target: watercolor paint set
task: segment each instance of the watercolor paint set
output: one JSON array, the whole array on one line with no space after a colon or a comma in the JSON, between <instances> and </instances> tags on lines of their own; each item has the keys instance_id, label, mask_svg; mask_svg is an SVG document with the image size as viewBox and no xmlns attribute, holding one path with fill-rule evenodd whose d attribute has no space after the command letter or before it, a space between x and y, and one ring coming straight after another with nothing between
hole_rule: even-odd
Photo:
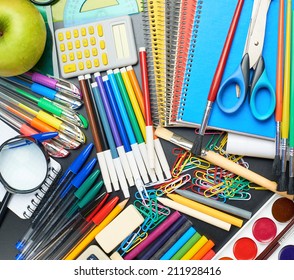
<instances>
[{"instance_id":1,"label":"watercolor paint set","mask_svg":"<svg viewBox=\"0 0 294 280\"><path fill-rule=\"evenodd\" d=\"M260 260L264 259L277 260L288 260L294 258L294 202L284 197L274 194L252 217L228 242L213 258L215 260Z\"/></svg>"}]
</instances>

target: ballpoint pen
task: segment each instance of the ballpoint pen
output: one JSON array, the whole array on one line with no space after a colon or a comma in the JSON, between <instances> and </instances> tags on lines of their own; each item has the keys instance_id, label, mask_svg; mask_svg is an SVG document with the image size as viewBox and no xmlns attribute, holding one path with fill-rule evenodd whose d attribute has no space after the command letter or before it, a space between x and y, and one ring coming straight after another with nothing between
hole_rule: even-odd
<instances>
[{"instance_id":1,"label":"ballpoint pen","mask_svg":"<svg viewBox=\"0 0 294 280\"><path fill-rule=\"evenodd\" d=\"M1 88L5 88L11 95L9 96L19 99L18 96L20 96L27 100L32 102L45 111L52 114L58 118L62 120L67 121L71 123L80 127L86 128L88 124L84 116L70 109L59 106L55 102L55 104L51 101L43 97L39 97L37 96L29 90L24 90L23 88L16 86L11 82L1 78L0 81Z\"/></svg>"},{"instance_id":2,"label":"ballpoint pen","mask_svg":"<svg viewBox=\"0 0 294 280\"><path fill-rule=\"evenodd\" d=\"M27 72L20 76L27 78L25 79L27 79L40 84L56 90L59 91L69 94L71 94L76 97L80 99L82 98L82 94L78 87L74 84L69 82L69 81L64 80L51 76L47 76L40 73L34 72Z\"/></svg>"},{"instance_id":3,"label":"ballpoint pen","mask_svg":"<svg viewBox=\"0 0 294 280\"><path fill-rule=\"evenodd\" d=\"M17 242L16 247L20 251L30 237L34 230L45 217L45 214L49 206L54 203L58 199L58 195L62 193L68 186L77 173L78 173L82 166L87 160L93 148L93 144L91 143L86 146L71 164L58 181L52 192L49 197L45 200L45 202L39 210L39 211L34 218L31 223L31 225L27 231L24 235L21 241Z\"/></svg>"},{"instance_id":4,"label":"ballpoint pen","mask_svg":"<svg viewBox=\"0 0 294 280\"><path fill-rule=\"evenodd\" d=\"M61 93L57 91L37 83L32 82L25 79L20 76L16 76L12 77L5 78L14 83L17 85L22 86L28 89L37 94L47 98L53 101L60 103L65 106L75 110L80 108L83 104L82 100L76 97L63 93Z\"/></svg>"},{"instance_id":5,"label":"ballpoint pen","mask_svg":"<svg viewBox=\"0 0 294 280\"><path fill-rule=\"evenodd\" d=\"M80 128L72 124L68 123L66 123L58 119L42 110L41 110L36 106L34 104L30 104L24 100L20 102L13 98L9 96L8 97L7 91L6 91L2 89L0 91L0 98L5 100L11 103L15 106L22 109L48 124L58 130L68 135L72 138L82 143L85 143L86 139L84 134L80 129Z\"/></svg>"},{"instance_id":6,"label":"ballpoint pen","mask_svg":"<svg viewBox=\"0 0 294 280\"><path fill-rule=\"evenodd\" d=\"M43 214L41 219L38 221L38 225L35 227L33 232L30 236L30 238L25 245L22 250L22 258L26 258L32 251L35 247L38 240L39 241L43 234L47 229L46 225L50 223L50 221L56 212L61 206L64 199L66 195L72 194L75 190L75 189L79 188L88 176L94 167L98 159L94 158L88 162L77 174L73 179L56 198L52 201Z\"/></svg>"},{"instance_id":7,"label":"ballpoint pen","mask_svg":"<svg viewBox=\"0 0 294 280\"><path fill-rule=\"evenodd\" d=\"M39 132L19 120L18 119L2 109L0 109L0 119L7 123L19 132L20 134L25 135L29 135L38 134ZM68 156L69 155L69 151L68 151L61 145L56 141L53 139L49 139L51 140L43 141L42 143L49 155L53 157L59 158L63 158Z\"/></svg>"},{"instance_id":8,"label":"ballpoint pen","mask_svg":"<svg viewBox=\"0 0 294 280\"><path fill-rule=\"evenodd\" d=\"M29 113L17 107L12 104L9 104L7 101L0 99L0 108L4 109L8 112L9 112L15 116L19 119L23 121L31 127L34 128L39 131L44 132L57 132L57 129L47 124L41 120L38 119ZM79 142L59 131L58 132L58 136L54 138L57 141L66 149L76 149L80 147L81 143Z\"/></svg>"}]
</instances>

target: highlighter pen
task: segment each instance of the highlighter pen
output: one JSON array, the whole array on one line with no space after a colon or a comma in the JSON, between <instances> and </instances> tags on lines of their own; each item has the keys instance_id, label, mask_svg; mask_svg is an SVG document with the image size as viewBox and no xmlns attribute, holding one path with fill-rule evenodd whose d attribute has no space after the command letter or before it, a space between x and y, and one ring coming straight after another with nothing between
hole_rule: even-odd
<instances>
[{"instance_id":1,"label":"highlighter pen","mask_svg":"<svg viewBox=\"0 0 294 280\"><path fill-rule=\"evenodd\" d=\"M42 121L34 117L29 113L16 107L8 102L0 98L0 108L4 109L15 116L19 119L23 121L31 127L34 128L39 131L44 132L57 132L57 129L56 129ZM66 149L76 149L80 147L81 143L71 138L63 133L59 131L58 132L58 136L53 139L55 139Z\"/></svg>"},{"instance_id":2,"label":"highlighter pen","mask_svg":"<svg viewBox=\"0 0 294 280\"><path fill-rule=\"evenodd\" d=\"M115 70L115 75L117 79L121 81L120 84L124 86L121 87L126 91L126 96L127 94L128 98L137 120L142 134L145 140L144 144L146 145L142 145L139 147L145 147L141 151L144 158L146 159L147 165L152 171L155 167L155 172L157 176L159 181L162 182L164 181L164 177L162 171L158 158L154 156L154 168L151 168L151 166L148 157L147 145L145 144L146 140L146 127L144 117L140 109L130 81L127 73L125 68L121 68L120 70L116 69Z\"/></svg>"},{"instance_id":3,"label":"highlighter pen","mask_svg":"<svg viewBox=\"0 0 294 280\"><path fill-rule=\"evenodd\" d=\"M127 158L132 172L135 184L139 192L140 195L144 201L144 198L143 193L147 194L142 180L140 174L139 169L137 165L138 163L136 160L135 156L131 147L127 133L121 116L114 96L112 92L111 84L110 83L107 76L104 76L102 79L105 86L105 89L107 93L108 98L117 126L119 132L123 142L124 147L126 151Z\"/></svg>"},{"instance_id":4,"label":"highlighter pen","mask_svg":"<svg viewBox=\"0 0 294 280\"><path fill-rule=\"evenodd\" d=\"M92 81L91 76L92 75L88 74L84 76L85 78L86 83L90 100L91 100L92 107L95 113L97 124L97 125L100 129L100 138L104 155L109 173L109 174L114 191L118 191L119 190L119 186L118 177L115 168L110 149L106 134L105 129L102 122L101 116L98 109L94 96L93 89L91 85ZM113 190L109 189L108 191L109 193Z\"/></svg>"},{"instance_id":5,"label":"highlighter pen","mask_svg":"<svg viewBox=\"0 0 294 280\"><path fill-rule=\"evenodd\" d=\"M47 230L47 224L50 224L50 221L54 215L58 210L61 206L64 199L66 195L69 195L74 192L75 188L79 188L88 176L94 167L98 159L94 158L86 164L78 173L73 179L70 183L51 203L44 212L41 220L39 220L38 224L30 236L30 238L22 249L22 258L26 258L32 251L37 245L41 238L43 237Z\"/></svg>"},{"instance_id":6,"label":"highlighter pen","mask_svg":"<svg viewBox=\"0 0 294 280\"><path fill-rule=\"evenodd\" d=\"M49 197L45 197L44 202L38 212L34 217L29 228L22 239L22 240L17 242L16 247L20 251L24 245L30 237L34 230L42 219L46 216L44 215L50 205L58 198L58 194L63 192L67 187L70 183L74 177L79 171L90 155L93 148L93 144L91 143L86 146L71 164L68 168L63 174L54 187L53 185L52 192Z\"/></svg>"},{"instance_id":7,"label":"highlighter pen","mask_svg":"<svg viewBox=\"0 0 294 280\"><path fill-rule=\"evenodd\" d=\"M100 135L100 130L104 128L102 127L97 127L96 115L95 114L93 109L92 104L84 76L80 75L78 78L80 85L81 90L83 94L84 102L86 111L89 119L89 123L93 138L94 144L96 149L96 153L98 160L103 179L106 189L109 193L112 190L110 177L106 162L105 156L103 152L103 148L105 147L104 143L101 142Z\"/></svg>"},{"instance_id":8,"label":"highlighter pen","mask_svg":"<svg viewBox=\"0 0 294 280\"><path fill-rule=\"evenodd\" d=\"M125 207L128 201L128 199L126 199L121 202L115 206L111 212L92 230L68 253L63 259L67 260L71 260L76 259L89 244L94 240L96 235L102 230L115 218L119 215Z\"/></svg>"},{"instance_id":9,"label":"highlighter pen","mask_svg":"<svg viewBox=\"0 0 294 280\"><path fill-rule=\"evenodd\" d=\"M2 109L0 109L0 119L2 120L11 126L22 135L30 136L31 135L38 134L39 132L14 117L7 112L7 113ZM64 158L68 156L69 155L69 151L65 150L63 146L53 139L48 139L50 140L43 141L42 144L50 156L57 158Z\"/></svg>"},{"instance_id":10,"label":"highlighter pen","mask_svg":"<svg viewBox=\"0 0 294 280\"><path fill-rule=\"evenodd\" d=\"M144 183L148 183L149 181L146 168L140 152L139 149L130 121L129 117L126 110L125 106L118 87L112 70L108 70L107 72L107 76L103 77L105 84L109 83L109 88L113 89L108 91L112 94L113 94L119 111L123 121L127 135L135 157L136 161L138 165L139 171L143 179Z\"/></svg>"},{"instance_id":11,"label":"highlighter pen","mask_svg":"<svg viewBox=\"0 0 294 280\"><path fill-rule=\"evenodd\" d=\"M13 98L7 95L8 92L2 89L0 91L0 95L1 99L3 99L11 103L17 107L22 109L48 124L60 131L63 132L71 137L76 140L82 143L85 143L86 139L84 134L80 129L80 128L74 125L69 123L65 123L62 121L49 114L44 111L39 109L38 107L33 104L30 103L23 100L23 102L20 102Z\"/></svg>"},{"instance_id":12,"label":"highlighter pen","mask_svg":"<svg viewBox=\"0 0 294 280\"><path fill-rule=\"evenodd\" d=\"M124 172L129 185L129 186L133 186L134 182L130 166L127 157L125 149L115 120L107 95L102 78L99 72L98 72L94 74L99 90L98 94L99 93L101 97L105 111L111 130L113 136L117 151L121 160Z\"/></svg>"},{"instance_id":13,"label":"highlighter pen","mask_svg":"<svg viewBox=\"0 0 294 280\"><path fill-rule=\"evenodd\" d=\"M1 87L6 89L9 93L11 97L18 99L18 96L20 96L26 100L28 100L35 104L41 109L48 112L61 119L62 120L67 121L80 127L84 127L87 126L87 122L85 118L80 114L71 110L68 107L67 109L61 108L57 106L51 101L47 99L42 97L40 98L36 96L31 92L27 91L12 84L12 83L0 78L0 83Z\"/></svg>"},{"instance_id":14,"label":"highlighter pen","mask_svg":"<svg viewBox=\"0 0 294 280\"><path fill-rule=\"evenodd\" d=\"M32 72L28 71L20 76L23 77L27 79L37 83L55 90L58 91L68 94L70 94L77 98L82 99L82 94L80 90L75 84L71 83L66 80L60 79L56 77L50 76L50 77L37 72Z\"/></svg>"},{"instance_id":15,"label":"highlighter pen","mask_svg":"<svg viewBox=\"0 0 294 280\"><path fill-rule=\"evenodd\" d=\"M126 109L133 129L138 145L148 173L150 177L152 182L156 182L157 180L155 173L153 168L151 168L149 163L146 146L144 140L143 136L141 131L135 114L131 103L128 94L121 75L119 69L115 69L113 72L119 89ZM112 74L109 76L112 77Z\"/></svg>"},{"instance_id":16,"label":"highlighter pen","mask_svg":"<svg viewBox=\"0 0 294 280\"><path fill-rule=\"evenodd\" d=\"M74 110L79 109L83 104L82 100L79 100L81 99L66 94L62 94L52 89L37 83L32 82L22 78L21 76L15 76L13 77L5 78L12 82L18 85L20 85L28 89L37 94L47 98L50 100L55 101L65 106Z\"/></svg>"},{"instance_id":17,"label":"highlighter pen","mask_svg":"<svg viewBox=\"0 0 294 280\"><path fill-rule=\"evenodd\" d=\"M117 151L109 123L107 117L101 97L98 87L98 86L97 82L91 84L93 91L94 98L100 114L102 123L105 131L108 142L110 149L116 173L117 173L121 188L126 199L130 196L127 183L121 162Z\"/></svg>"},{"instance_id":18,"label":"highlighter pen","mask_svg":"<svg viewBox=\"0 0 294 280\"><path fill-rule=\"evenodd\" d=\"M144 47L140 47L142 48L139 48L139 55L142 84L142 88L144 100L145 113L146 131L146 140L149 159L152 168L153 166L154 168L154 152L153 131L153 125L151 111L150 96L149 87L148 74L147 55L146 50Z\"/></svg>"}]
</instances>

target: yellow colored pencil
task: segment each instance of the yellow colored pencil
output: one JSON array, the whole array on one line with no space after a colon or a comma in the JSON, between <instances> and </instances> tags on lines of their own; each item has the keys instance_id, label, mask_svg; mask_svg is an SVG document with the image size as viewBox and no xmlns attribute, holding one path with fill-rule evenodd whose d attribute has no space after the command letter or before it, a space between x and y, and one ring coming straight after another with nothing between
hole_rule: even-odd
<instances>
[{"instance_id":1,"label":"yellow colored pencil","mask_svg":"<svg viewBox=\"0 0 294 280\"><path fill-rule=\"evenodd\" d=\"M241 228L243 224L243 220L213 208L194 201L190 199L184 197L180 195L174 194L167 194L168 197L177 202L191 208L223 221L236 226Z\"/></svg>"},{"instance_id":2,"label":"yellow colored pencil","mask_svg":"<svg viewBox=\"0 0 294 280\"><path fill-rule=\"evenodd\" d=\"M188 251L181 259L182 260L190 260L208 241L208 239L204 236L202 236Z\"/></svg>"},{"instance_id":3,"label":"yellow colored pencil","mask_svg":"<svg viewBox=\"0 0 294 280\"><path fill-rule=\"evenodd\" d=\"M126 205L129 199L125 199L125 200L119 203L109 214L100 224L91 231L88 235L84 237L85 238L67 254L63 259L66 260L73 260L77 258L90 243L94 240L96 235L110 223L124 208Z\"/></svg>"}]
</instances>

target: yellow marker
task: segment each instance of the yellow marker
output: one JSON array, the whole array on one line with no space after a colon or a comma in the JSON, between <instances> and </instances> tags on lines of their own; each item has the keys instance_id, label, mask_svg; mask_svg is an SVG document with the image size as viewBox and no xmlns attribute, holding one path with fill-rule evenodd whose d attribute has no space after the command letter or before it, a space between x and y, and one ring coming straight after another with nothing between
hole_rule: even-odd
<instances>
[{"instance_id":1,"label":"yellow marker","mask_svg":"<svg viewBox=\"0 0 294 280\"><path fill-rule=\"evenodd\" d=\"M241 228L243 224L243 220L240 219L228 214L210 207L194 201L177 194L167 194L168 197L174 201L175 201L188 207L194 209L198 211L206 214L212 217L214 217L218 219Z\"/></svg>"},{"instance_id":2,"label":"yellow marker","mask_svg":"<svg viewBox=\"0 0 294 280\"><path fill-rule=\"evenodd\" d=\"M133 109L137 119L141 132L146 143L146 127L144 118L137 99L127 72L125 68L120 69L120 70L125 86L129 96Z\"/></svg>"},{"instance_id":3,"label":"yellow marker","mask_svg":"<svg viewBox=\"0 0 294 280\"><path fill-rule=\"evenodd\" d=\"M89 244L94 240L96 235L110 223L124 208L126 205L128 201L128 199L126 199L118 204L102 222L96 227L86 236L82 239L82 241L73 248L64 258L64 260L72 260L76 259Z\"/></svg>"},{"instance_id":4,"label":"yellow marker","mask_svg":"<svg viewBox=\"0 0 294 280\"><path fill-rule=\"evenodd\" d=\"M204 236L202 236L186 253L181 259L182 260L190 260L208 241L208 239Z\"/></svg>"}]
</instances>

